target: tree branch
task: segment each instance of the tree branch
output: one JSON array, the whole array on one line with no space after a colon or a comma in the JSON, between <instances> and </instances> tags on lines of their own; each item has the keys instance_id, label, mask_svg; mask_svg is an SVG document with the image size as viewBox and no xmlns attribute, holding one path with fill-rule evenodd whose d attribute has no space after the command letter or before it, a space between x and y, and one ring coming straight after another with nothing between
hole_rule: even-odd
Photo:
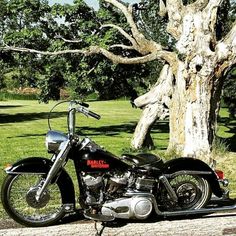
<instances>
[{"instance_id":1,"label":"tree branch","mask_svg":"<svg viewBox=\"0 0 236 236\"><path fill-rule=\"evenodd\" d=\"M167 13L167 11L165 3L164 4L163 0L159 0L159 12L158 13L161 17L165 17Z\"/></svg>"},{"instance_id":2,"label":"tree branch","mask_svg":"<svg viewBox=\"0 0 236 236\"><path fill-rule=\"evenodd\" d=\"M110 27L117 29L122 35L132 43L132 45L136 45L137 47L137 44L134 38L129 35L125 30L118 26L114 24L104 24L106 25L102 25L101 28Z\"/></svg>"},{"instance_id":3,"label":"tree branch","mask_svg":"<svg viewBox=\"0 0 236 236\"><path fill-rule=\"evenodd\" d=\"M125 45L121 44L113 44L115 45L111 45L110 48L115 48L119 47L123 49L131 50L135 50L136 49L132 46Z\"/></svg>"},{"instance_id":4,"label":"tree branch","mask_svg":"<svg viewBox=\"0 0 236 236\"><path fill-rule=\"evenodd\" d=\"M91 46L85 49L65 50L51 52L49 51L43 51L27 48L23 48L11 46L2 47L0 50L8 50L22 52L35 53L43 55L57 56L59 55L72 53L73 54L81 54L88 55L97 54L101 54L111 60L115 63L120 64L134 64L143 63L157 59L164 59L173 67L172 70L175 74L178 62L178 58L176 53L163 50L161 45L151 40L147 40L142 33L139 32L135 23L133 19L132 13L132 9L131 5L128 7L121 3L116 0L103 0L112 4L123 12L131 28L132 33L133 37L128 34L125 30L118 26L113 24L106 24L101 27L111 27L116 29L127 39L133 44L131 45L115 44L111 46L111 48L120 47L124 49L133 50L133 49L140 53L142 56L137 57L133 58L119 56L103 48L96 46ZM63 40L67 42L79 42L74 40L69 40L59 37ZM182 2L181 0L177 0L178 3Z\"/></svg>"},{"instance_id":5,"label":"tree branch","mask_svg":"<svg viewBox=\"0 0 236 236\"><path fill-rule=\"evenodd\" d=\"M188 5L187 8L190 8L188 7L193 8L194 8L196 12L197 11L200 11L205 8L209 1L210 0L198 0L193 3Z\"/></svg>"},{"instance_id":6,"label":"tree branch","mask_svg":"<svg viewBox=\"0 0 236 236\"><path fill-rule=\"evenodd\" d=\"M11 46L7 46L3 47L0 47L0 50L5 51L12 51L21 52L34 53L42 55L59 56L57 55L68 54L74 54L72 53L79 54L83 54L87 55L92 54L94 53L89 50L83 49L67 50L53 51L55 52L46 51L42 51L28 48L24 48Z\"/></svg>"},{"instance_id":7,"label":"tree branch","mask_svg":"<svg viewBox=\"0 0 236 236\"><path fill-rule=\"evenodd\" d=\"M181 25L182 19L182 12L184 8L184 6L182 0L174 0L176 1L170 0L166 0L166 7L168 15L169 21L167 26L167 30L174 38L178 40L181 34L182 30L182 23Z\"/></svg>"},{"instance_id":8,"label":"tree branch","mask_svg":"<svg viewBox=\"0 0 236 236\"><path fill-rule=\"evenodd\" d=\"M133 37L129 36L130 37L129 39L134 47L140 54L145 55L149 53L151 53L158 48L158 50L162 50L162 46L158 44L151 40L147 40L144 35L140 32L139 31L134 21L132 13L132 5L129 5L129 7L127 7L123 4L122 3L117 1L118 0L104 0L107 2L111 4L121 10L123 14L124 14L129 25L130 26Z\"/></svg>"},{"instance_id":9,"label":"tree branch","mask_svg":"<svg viewBox=\"0 0 236 236\"><path fill-rule=\"evenodd\" d=\"M167 65L164 65L157 81L157 82L150 91L134 100L135 105L140 108L151 104L158 103L163 106L164 103L165 105L165 106L169 107L169 100L172 93L172 87L173 73L169 65L165 64Z\"/></svg>"},{"instance_id":10,"label":"tree branch","mask_svg":"<svg viewBox=\"0 0 236 236\"><path fill-rule=\"evenodd\" d=\"M77 53L86 54L87 50L82 50L78 49L72 50L65 50L52 52L48 51L42 51L29 48L25 48L10 46L6 46L4 47L0 47L0 50L4 51L8 51L23 52L34 53L42 55L55 56L61 55L64 54L73 53Z\"/></svg>"},{"instance_id":11,"label":"tree branch","mask_svg":"<svg viewBox=\"0 0 236 236\"><path fill-rule=\"evenodd\" d=\"M127 7L123 4L119 2L116 0L104 0L107 2L113 5L122 11L122 12L125 16L131 28L131 31L133 35L133 37L129 36L121 27L111 24L106 25L117 29L132 43L134 49L143 55L147 55L148 56L144 58L161 58L167 61L170 65L174 67L172 72L176 72L176 70L175 69L178 61L177 54L173 52L170 52L163 50L161 45L151 40L147 40L143 34L139 32L137 27L133 19L132 12L132 6ZM175 1L174 0L175 4L171 3L173 2L172 0L168 0L166 1L170 1L169 5L173 4L178 6L182 8L183 6L182 0L179 0ZM124 47L127 48L127 46Z\"/></svg>"},{"instance_id":12,"label":"tree branch","mask_svg":"<svg viewBox=\"0 0 236 236\"><path fill-rule=\"evenodd\" d=\"M207 29L211 28L211 32L215 32L215 27L217 19L217 13L218 9L222 2L222 0L209 0L209 1L204 10L206 16L207 16L204 22L204 28Z\"/></svg>"},{"instance_id":13,"label":"tree branch","mask_svg":"<svg viewBox=\"0 0 236 236\"><path fill-rule=\"evenodd\" d=\"M236 21L235 21L230 31L225 37L225 38L220 41L216 46L217 61L221 61L225 60L229 61L229 66L236 64Z\"/></svg>"},{"instance_id":14,"label":"tree branch","mask_svg":"<svg viewBox=\"0 0 236 236\"><path fill-rule=\"evenodd\" d=\"M109 59L114 63L119 64L138 64L147 62L152 61L158 58L160 56L155 52L151 53L144 56L132 58L124 57L117 55L105 49L101 48L99 48L101 54L102 54Z\"/></svg>"},{"instance_id":15,"label":"tree branch","mask_svg":"<svg viewBox=\"0 0 236 236\"><path fill-rule=\"evenodd\" d=\"M121 3L116 0L104 0L107 2L113 5L122 11L122 12L125 16L129 25L130 25L132 33L135 38L138 36L135 36L140 34L140 32L138 30L136 25L133 19L132 14L132 9L131 7L127 8L124 4Z\"/></svg>"},{"instance_id":16,"label":"tree branch","mask_svg":"<svg viewBox=\"0 0 236 236\"><path fill-rule=\"evenodd\" d=\"M5 51L13 51L30 53L34 53L42 55L56 56L64 54L83 54L87 56L90 55L97 54L101 54L103 55L112 61L117 64L136 64L143 63L157 59L159 56L156 52L140 57L130 58L117 55L103 48L96 46L92 46L86 49L66 50L57 51L53 52L47 51L41 51L33 49L27 48L23 48L11 46L7 46L5 47L0 47L0 50Z\"/></svg>"},{"instance_id":17,"label":"tree branch","mask_svg":"<svg viewBox=\"0 0 236 236\"><path fill-rule=\"evenodd\" d=\"M233 25L230 31L225 37L223 40L223 42L228 44L232 46L231 47L235 50L236 44L236 20L233 24Z\"/></svg>"},{"instance_id":18,"label":"tree branch","mask_svg":"<svg viewBox=\"0 0 236 236\"><path fill-rule=\"evenodd\" d=\"M58 39L62 39L64 42L73 43L80 43L83 41L81 40L71 40L63 38L61 35L58 35L54 38Z\"/></svg>"}]
</instances>

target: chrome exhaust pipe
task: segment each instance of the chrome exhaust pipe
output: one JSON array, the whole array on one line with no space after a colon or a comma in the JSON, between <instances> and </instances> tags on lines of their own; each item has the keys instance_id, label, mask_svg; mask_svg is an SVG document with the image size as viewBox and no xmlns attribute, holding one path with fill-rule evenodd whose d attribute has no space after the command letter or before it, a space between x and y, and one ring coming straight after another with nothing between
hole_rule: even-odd
<instances>
[{"instance_id":1,"label":"chrome exhaust pipe","mask_svg":"<svg viewBox=\"0 0 236 236\"><path fill-rule=\"evenodd\" d=\"M201 214L209 214L219 212L229 211L236 210L236 199L227 199L230 200L232 204L233 203L232 205L228 205L223 207L213 207L197 209L187 210L183 210L170 212L166 211L160 211L158 207L158 205L155 198L153 194L144 192L140 192L130 191L125 194L125 196L129 197L134 196L141 197L146 197L152 200L155 211L158 216L168 217L181 216L185 216Z\"/></svg>"},{"instance_id":2,"label":"chrome exhaust pipe","mask_svg":"<svg viewBox=\"0 0 236 236\"><path fill-rule=\"evenodd\" d=\"M204 214L208 214L220 212L236 210L236 202L234 205L230 206L221 207L209 208L205 208L190 210L186 210L170 212L166 211L167 212L158 212L158 215L161 215L165 217L172 216L186 216L191 215Z\"/></svg>"}]
</instances>

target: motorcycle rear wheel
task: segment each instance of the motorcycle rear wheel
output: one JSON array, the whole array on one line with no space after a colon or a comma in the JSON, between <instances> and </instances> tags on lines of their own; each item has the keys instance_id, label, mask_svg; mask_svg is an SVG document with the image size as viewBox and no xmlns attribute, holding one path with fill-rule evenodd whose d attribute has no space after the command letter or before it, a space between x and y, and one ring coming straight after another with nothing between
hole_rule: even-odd
<instances>
[{"instance_id":1,"label":"motorcycle rear wheel","mask_svg":"<svg viewBox=\"0 0 236 236\"><path fill-rule=\"evenodd\" d=\"M17 222L23 225L33 227L39 227L52 225L62 218L65 214L62 204L61 192L59 187L56 183L49 185L47 189L43 194L43 196L40 201L36 201L35 196L37 190L37 186L43 178L42 174L26 174L7 175L5 179L2 186L1 192L1 196L2 204L4 208L11 218L12 218Z\"/></svg>"},{"instance_id":2,"label":"motorcycle rear wheel","mask_svg":"<svg viewBox=\"0 0 236 236\"><path fill-rule=\"evenodd\" d=\"M208 180L201 176L195 175L190 175L186 174L184 175L179 175L169 181L171 186L174 190L178 198L178 202L177 204L173 203L168 194L164 188L161 192L161 199L164 209L169 211L184 210L199 209L204 207L208 202L211 197L212 193Z\"/></svg>"}]
</instances>

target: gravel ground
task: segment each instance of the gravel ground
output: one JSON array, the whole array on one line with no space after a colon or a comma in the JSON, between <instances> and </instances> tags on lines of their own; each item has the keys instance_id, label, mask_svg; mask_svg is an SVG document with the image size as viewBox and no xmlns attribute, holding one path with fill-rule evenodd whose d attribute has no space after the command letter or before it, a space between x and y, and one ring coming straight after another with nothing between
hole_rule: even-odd
<instances>
[{"instance_id":1,"label":"gravel ground","mask_svg":"<svg viewBox=\"0 0 236 236\"><path fill-rule=\"evenodd\" d=\"M199 218L183 219L162 219L156 220L152 218L150 222L130 221L121 221L113 225L105 227L102 233L105 236L130 236L132 235L139 236L143 235L152 236L156 235L161 236L175 235L176 236L204 236L208 235L212 236L225 235L236 235L236 212L231 213L211 215ZM0 227L6 227L0 230L0 236L76 236L87 236L96 235L96 232L94 222L82 220L82 221L77 220L72 223L71 222L49 227L35 228L23 228L10 220L8 221L0 222ZM103 229L100 223L97 224L98 229Z\"/></svg>"}]
</instances>

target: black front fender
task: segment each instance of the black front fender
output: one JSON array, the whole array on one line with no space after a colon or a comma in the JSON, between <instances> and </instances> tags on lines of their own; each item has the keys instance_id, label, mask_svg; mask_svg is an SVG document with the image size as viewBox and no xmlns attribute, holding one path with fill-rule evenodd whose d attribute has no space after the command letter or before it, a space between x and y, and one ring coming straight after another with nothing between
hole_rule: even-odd
<instances>
[{"instance_id":1,"label":"black front fender","mask_svg":"<svg viewBox=\"0 0 236 236\"><path fill-rule=\"evenodd\" d=\"M188 158L178 158L168 161L164 164L163 171L164 174L168 174L183 170L192 171L202 171L209 172L209 174L204 175L204 177L209 183L211 187L213 193L218 197L222 197L223 194L218 181L217 177L215 173L207 164L202 161L198 159Z\"/></svg>"},{"instance_id":2,"label":"black front fender","mask_svg":"<svg viewBox=\"0 0 236 236\"><path fill-rule=\"evenodd\" d=\"M46 158L40 157L31 157L19 161L15 163L10 167L7 168L6 171L7 174L21 174L25 173L44 174L46 175L49 171L53 163L52 161ZM60 189L62 196L62 200L63 204L75 204L75 195L74 186L72 181L68 173L63 169L62 168L59 175L56 179L56 181Z\"/></svg>"}]
</instances>

